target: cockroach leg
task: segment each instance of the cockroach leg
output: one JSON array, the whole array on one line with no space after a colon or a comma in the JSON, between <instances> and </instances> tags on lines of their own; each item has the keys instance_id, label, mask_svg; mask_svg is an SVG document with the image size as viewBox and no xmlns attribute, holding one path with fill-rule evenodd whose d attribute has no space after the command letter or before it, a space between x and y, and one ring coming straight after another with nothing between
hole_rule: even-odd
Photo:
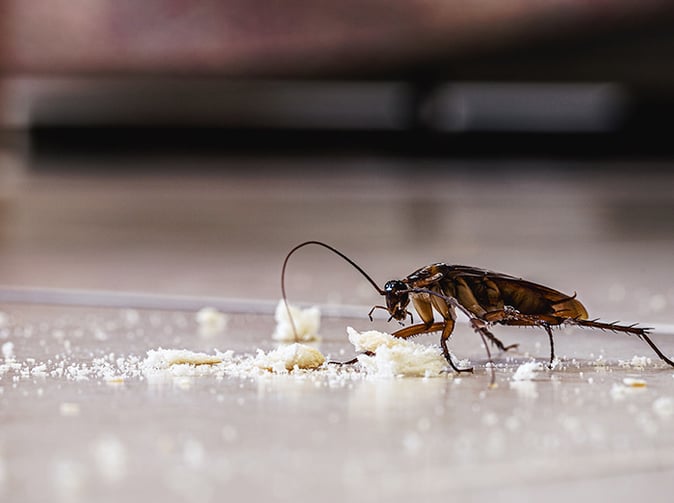
<instances>
[{"instance_id":1,"label":"cockroach leg","mask_svg":"<svg viewBox=\"0 0 674 503\"><path fill-rule=\"evenodd\" d=\"M547 324L542 324L545 329L549 337L550 349L550 358L548 366L548 368L552 369L553 367L553 363L555 358L554 343L552 329L550 325L546 323Z\"/></svg>"},{"instance_id":2,"label":"cockroach leg","mask_svg":"<svg viewBox=\"0 0 674 503\"><path fill-rule=\"evenodd\" d=\"M451 358L451 355L447 346L447 341L453 330L454 326L453 320L442 321L429 324L421 323L403 328L390 334L395 337L405 339L419 335L438 331L442 330L443 334L441 337L441 347L445 358L452 369L458 373L465 372L473 372L473 368L460 368L456 366Z\"/></svg>"},{"instance_id":3,"label":"cockroach leg","mask_svg":"<svg viewBox=\"0 0 674 503\"><path fill-rule=\"evenodd\" d=\"M606 323L595 320L571 319L562 320L566 323L583 327L596 328L603 330L607 330L635 335L645 341L661 359L674 368L674 362L663 353L648 336L649 329L644 327L628 326L619 325L615 323Z\"/></svg>"},{"instance_id":4,"label":"cockroach leg","mask_svg":"<svg viewBox=\"0 0 674 503\"><path fill-rule=\"evenodd\" d=\"M370 311L369 310L368 316L371 322L374 321L373 317L372 315L374 311L378 309L382 309L388 312L387 308L385 306L379 305L374 305Z\"/></svg>"},{"instance_id":5,"label":"cockroach leg","mask_svg":"<svg viewBox=\"0 0 674 503\"><path fill-rule=\"evenodd\" d=\"M441 345L444 357L448 362L454 371L458 373L467 372L473 373L473 367L461 368L457 367L453 362L450 354L448 349L447 342L450 336L453 331L455 324L454 320L448 319L445 323L441 337Z\"/></svg>"},{"instance_id":6,"label":"cockroach leg","mask_svg":"<svg viewBox=\"0 0 674 503\"><path fill-rule=\"evenodd\" d=\"M352 365L358 362L358 356L357 356L352 359L347 361L342 362L338 361L328 361L327 364L343 366L346 365ZM359 354L362 354L360 355L374 356L374 352L369 351L365 351Z\"/></svg>"}]
</instances>

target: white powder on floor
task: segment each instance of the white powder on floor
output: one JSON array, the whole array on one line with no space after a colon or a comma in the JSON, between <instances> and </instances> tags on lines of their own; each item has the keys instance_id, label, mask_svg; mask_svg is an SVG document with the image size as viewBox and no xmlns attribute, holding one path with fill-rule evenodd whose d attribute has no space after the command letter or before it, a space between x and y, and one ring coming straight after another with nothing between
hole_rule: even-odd
<instances>
[{"instance_id":1,"label":"white powder on floor","mask_svg":"<svg viewBox=\"0 0 674 503\"><path fill-rule=\"evenodd\" d=\"M286 309L286 304L281 300L278 304L275 311L275 316L276 326L271 338L275 340L285 342L307 342L319 340L319 334L321 313L318 307L313 307L304 309L288 304L288 309ZM292 322L288 315L289 310L292 317Z\"/></svg>"},{"instance_id":2,"label":"white powder on floor","mask_svg":"<svg viewBox=\"0 0 674 503\"><path fill-rule=\"evenodd\" d=\"M536 378L538 373L543 370L543 366L541 362L532 361L521 364L516 370L512 377L512 381L530 381Z\"/></svg>"},{"instance_id":3,"label":"white powder on floor","mask_svg":"<svg viewBox=\"0 0 674 503\"><path fill-rule=\"evenodd\" d=\"M440 348L416 343L410 340L397 338L386 333L373 330L363 332L359 332L348 326L347 331L349 340L357 351L365 351L374 352L372 356L363 354L358 356L358 361L363 369L367 374L379 377L395 377L399 376L418 377L426 377L437 376L447 369L448 365Z\"/></svg>"}]
</instances>

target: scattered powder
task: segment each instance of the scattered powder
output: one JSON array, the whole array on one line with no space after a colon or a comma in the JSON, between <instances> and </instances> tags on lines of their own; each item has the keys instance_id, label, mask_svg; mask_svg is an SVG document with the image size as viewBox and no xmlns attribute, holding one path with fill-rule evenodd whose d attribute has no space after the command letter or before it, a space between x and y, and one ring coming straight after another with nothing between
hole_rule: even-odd
<instances>
[{"instance_id":1,"label":"scattered powder","mask_svg":"<svg viewBox=\"0 0 674 503\"><path fill-rule=\"evenodd\" d=\"M447 369L447 363L440 348L422 345L406 339L395 338L389 334L372 330L363 332L359 332L348 326L347 331L349 340L354 346L357 351L363 351L374 352L372 356L362 354L357 357L365 373L379 377L395 377L399 376L420 377L438 376ZM467 366L466 362L460 362L461 365Z\"/></svg>"},{"instance_id":2,"label":"scattered powder","mask_svg":"<svg viewBox=\"0 0 674 503\"><path fill-rule=\"evenodd\" d=\"M299 341L306 342L319 340L318 332L320 328L320 320L321 314L318 307L313 307L304 309L288 304L288 309L286 309L286 304L281 300L278 304L275 311L275 319L277 324L272 335L274 340L285 342L295 342ZM289 310L292 317L292 323L288 315ZM297 335L293 329L293 321Z\"/></svg>"},{"instance_id":3,"label":"scattered powder","mask_svg":"<svg viewBox=\"0 0 674 503\"><path fill-rule=\"evenodd\" d=\"M284 345L267 353L259 350L255 356L247 355L234 357L232 350L222 353L216 351L215 355L194 352L187 350L165 349L151 350L147 352L147 357L140 365L143 374L148 377L160 377L164 376L185 377L212 375L217 377L232 376L245 377L259 375L261 371L270 371L276 373L286 373L296 370L309 370L318 368L325 362L325 358L317 349L304 345L296 344Z\"/></svg>"},{"instance_id":4,"label":"scattered powder","mask_svg":"<svg viewBox=\"0 0 674 503\"><path fill-rule=\"evenodd\" d=\"M228 322L228 318L226 314L220 312L214 308L210 307L204 307L196 313L196 320L199 327L199 334L206 337L213 336L222 333L225 329Z\"/></svg>"},{"instance_id":5,"label":"scattered powder","mask_svg":"<svg viewBox=\"0 0 674 503\"><path fill-rule=\"evenodd\" d=\"M284 345L266 354L260 350L255 359L255 363L258 367L278 373L282 373L285 371L290 371L295 368L302 369L315 369L321 366L326 361L325 357L319 350L303 344L294 343L289 345Z\"/></svg>"},{"instance_id":6,"label":"scattered powder","mask_svg":"<svg viewBox=\"0 0 674 503\"><path fill-rule=\"evenodd\" d=\"M536 378L538 373L543 370L543 366L541 362L532 361L521 364L516 370L512 377L512 381L530 381Z\"/></svg>"},{"instance_id":7,"label":"scattered powder","mask_svg":"<svg viewBox=\"0 0 674 503\"><path fill-rule=\"evenodd\" d=\"M652 407L653 411L661 418L669 418L674 416L674 400L670 397L660 397L654 401Z\"/></svg>"},{"instance_id":8,"label":"scattered powder","mask_svg":"<svg viewBox=\"0 0 674 503\"><path fill-rule=\"evenodd\" d=\"M650 365L651 365L652 361L650 357L643 356L639 356L635 355L630 362L630 366L637 368L644 368Z\"/></svg>"}]
</instances>

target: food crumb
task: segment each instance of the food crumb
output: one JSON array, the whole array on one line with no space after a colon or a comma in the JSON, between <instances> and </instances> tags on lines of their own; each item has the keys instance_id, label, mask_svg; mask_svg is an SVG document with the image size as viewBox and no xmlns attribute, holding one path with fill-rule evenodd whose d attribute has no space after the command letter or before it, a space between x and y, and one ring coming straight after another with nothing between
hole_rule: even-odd
<instances>
[{"instance_id":1,"label":"food crumb","mask_svg":"<svg viewBox=\"0 0 674 503\"><path fill-rule=\"evenodd\" d=\"M536 378L538 373L543 370L543 366L540 362L532 361L521 364L516 370L512 377L512 380L517 381L528 381L532 380Z\"/></svg>"},{"instance_id":2,"label":"food crumb","mask_svg":"<svg viewBox=\"0 0 674 503\"><path fill-rule=\"evenodd\" d=\"M647 386L647 382L645 380L636 378L630 378L628 377L623 379L623 384L626 386L634 388L642 388Z\"/></svg>"},{"instance_id":3,"label":"food crumb","mask_svg":"<svg viewBox=\"0 0 674 503\"><path fill-rule=\"evenodd\" d=\"M211 307L204 307L196 313L196 319L199 329L199 335L207 337L215 335L223 332L227 325L228 319L227 315Z\"/></svg>"},{"instance_id":4,"label":"food crumb","mask_svg":"<svg viewBox=\"0 0 674 503\"><path fill-rule=\"evenodd\" d=\"M432 377L441 375L447 369L447 363L440 348L432 346L426 346L409 340L397 338L389 334L373 330L360 333L351 327L347 327L348 338L356 350L374 353L374 355L360 354L358 360L365 373L379 377L394 377L398 376L419 377Z\"/></svg>"},{"instance_id":5,"label":"food crumb","mask_svg":"<svg viewBox=\"0 0 674 503\"><path fill-rule=\"evenodd\" d=\"M144 368L164 369L176 365L191 365L195 366L206 365L215 365L223 362L222 356L195 352L184 349L180 350L172 349L164 349L160 348L157 350L148 350L146 359L143 364Z\"/></svg>"},{"instance_id":6,"label":"food crumb","mask_svg":"<svg viewBox=\"0 0 674 503\"><path fill-rule=\"evenodd\" d=\"M260 368L277 373L284 373L292 370L296 368L301 369L315 369L321 366L326 360L324 355L318 350L309 346L297 343L288 345L284 345L265 354L260 349L254 363Z\"/></svg>"},{"instance_id":7,"label":"food crumb","mask_svg":"<svg viewBox=\"0 0 674 503\"><path fill-rule=\"evenodd\" d=\"M275 314L276 327L272 335L272 339L283 342L307 342L319 340L319 334L321 313L318 307L312 307L304 309L288 304L286 309L286 304L282 299L276 307ZM292 322L288 314L288 310L292 318Z\"/></svg>"},{"instance_id":8,"label":"food crumb","mask_svg":"<svg viewBox=\"0 0 674 503\"><path fill-rule=\"evenodd\" d=\"M652 361L650 357L643 356L639 356L635 355L630 362L630 366L637 368L643 368L650 365Z\"/></svg>"}]
</instances>

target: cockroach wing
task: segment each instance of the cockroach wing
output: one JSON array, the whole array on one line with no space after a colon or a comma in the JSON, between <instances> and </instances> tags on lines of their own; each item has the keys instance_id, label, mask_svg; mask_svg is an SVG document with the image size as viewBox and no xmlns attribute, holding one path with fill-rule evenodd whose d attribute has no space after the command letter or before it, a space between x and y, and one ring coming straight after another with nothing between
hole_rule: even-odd
<instances>
[{"instance_id":1,"label":"cockroach wing","mask_svg":"<svg viewBox=\"0 0 674 503\"><path fill-rule=\"evenodd\" d=\"M460 278L466 281L485 310L489 311L496 307L492 301L494 286L498 289L500 296L500 304L513 307L520 312L527 315L550 315L561 318L582 319L588 319L588 314L584 306L573 296L568 295L548 287L508 275L465 266L450 266L454 273L450 275L457 279Z\"/></svg>"}]
</instances>

